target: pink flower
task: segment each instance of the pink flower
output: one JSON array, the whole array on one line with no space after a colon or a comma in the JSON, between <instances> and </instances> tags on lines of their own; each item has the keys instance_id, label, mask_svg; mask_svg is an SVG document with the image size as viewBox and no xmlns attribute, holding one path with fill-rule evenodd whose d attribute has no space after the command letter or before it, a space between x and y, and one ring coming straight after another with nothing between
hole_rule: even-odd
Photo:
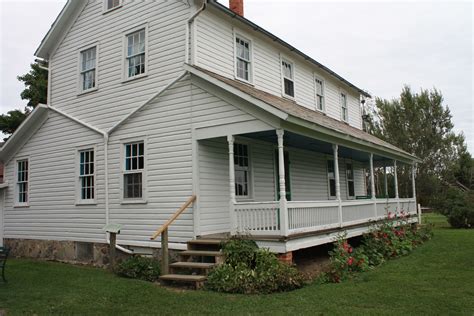
<instances>
[{"instance_id":1,"label":"pink flower","mask_svg":"<svg viewBox=\"0 0 474 316\"><path fill-rule=\"evenodd\" d=\"M350 266L353 264L354 260L354 259L355 258L351 257L347 260L347 264Z\"/></svg>"}]
</instances>

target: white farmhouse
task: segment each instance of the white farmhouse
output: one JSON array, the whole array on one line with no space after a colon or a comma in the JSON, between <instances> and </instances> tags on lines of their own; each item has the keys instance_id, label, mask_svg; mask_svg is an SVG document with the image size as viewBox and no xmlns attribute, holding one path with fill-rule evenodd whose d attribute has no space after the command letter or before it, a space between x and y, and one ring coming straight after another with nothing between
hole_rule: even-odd
<instances>
[{"instance_id":1,"label":"white farmhouse","mask_svg":"<svg viewBox=\"0 0 474 316\"><path fill-rule=\"evenodd\" d=\"M239 233L253 236L260 245L282 254L329 242L342 230L352 237L366 232L372 222L384 218L388 211L416 213L415 189L410 197L399 198L396 175L394 194L389 198L386 191L375 194L374 167L396 169L397 163L414 166L418 158L363 131L360 99L369 95L336 73L244 17L242 0L231 0L230 9L213 0L134 1L130 0L69 0L36 51L36 56L49 62L48 104L39 106L0 150L0 158L5 164L5 184L1 185L0 238L18 254L53 257L66 260L89 256L97 261L109 241L103 227L107 224L122 224L118 245L124 251L147 251L161 247L160 239L150 240L155 231L168 221L183 204L195 195L195 200L169 227L169 248L177 251L186 249L187 241Z\"/></svg>"}]
</instances>

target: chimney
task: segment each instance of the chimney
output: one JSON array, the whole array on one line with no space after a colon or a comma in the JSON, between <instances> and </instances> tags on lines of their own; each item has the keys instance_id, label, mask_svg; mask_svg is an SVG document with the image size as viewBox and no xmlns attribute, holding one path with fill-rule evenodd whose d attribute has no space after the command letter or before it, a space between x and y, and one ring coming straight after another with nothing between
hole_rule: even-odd
<instances>
[{"instance_id":1,"label":"chimney","mask_svg":"<svg viewBox=\"0 0 474 316\"><path fill-rule=\"evenodd\" d=\"M243 0L229 0L229 6L230 10L231 10L238 15L243 16L244 16L244 7Z\"/></svg>"}]
</instances>

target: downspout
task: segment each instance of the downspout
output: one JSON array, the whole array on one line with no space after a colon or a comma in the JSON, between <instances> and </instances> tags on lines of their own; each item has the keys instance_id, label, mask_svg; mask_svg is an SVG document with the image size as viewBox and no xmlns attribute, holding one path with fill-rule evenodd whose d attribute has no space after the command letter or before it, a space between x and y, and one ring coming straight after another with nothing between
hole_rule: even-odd
<instances>
[{"instance_id":1,"label":"downspout","mask_svg":"<svg viewBox=\"0 0 474 316\"><path fill-rule=\"evenodd\" d=\"M207 0L204 0L202 6L191 16L187 22L186 27L185 49L185 63L190 64L191 64L190 42L191 30L191 25L196 17L203 11L206 9L207 4Z\"/></svg>"}]
</instances>

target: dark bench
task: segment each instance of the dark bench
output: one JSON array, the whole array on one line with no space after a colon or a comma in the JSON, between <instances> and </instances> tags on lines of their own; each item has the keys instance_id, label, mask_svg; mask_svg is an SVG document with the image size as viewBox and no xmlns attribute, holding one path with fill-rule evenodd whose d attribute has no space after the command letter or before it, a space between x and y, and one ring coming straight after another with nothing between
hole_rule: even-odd
<instances>
[{"instance_id":1,"label":"dark bench","mask_svg":"<svg viewBox=\"0 0 474 316\"><path fill-rule=\"evenodd\" d=\"M5 269L6 263L9 253L10 250L8 248L4 247L0 247L0 267L3 281L6 282L8 282L7 281L5 277Z\"/></svg>"}]
</instances>

